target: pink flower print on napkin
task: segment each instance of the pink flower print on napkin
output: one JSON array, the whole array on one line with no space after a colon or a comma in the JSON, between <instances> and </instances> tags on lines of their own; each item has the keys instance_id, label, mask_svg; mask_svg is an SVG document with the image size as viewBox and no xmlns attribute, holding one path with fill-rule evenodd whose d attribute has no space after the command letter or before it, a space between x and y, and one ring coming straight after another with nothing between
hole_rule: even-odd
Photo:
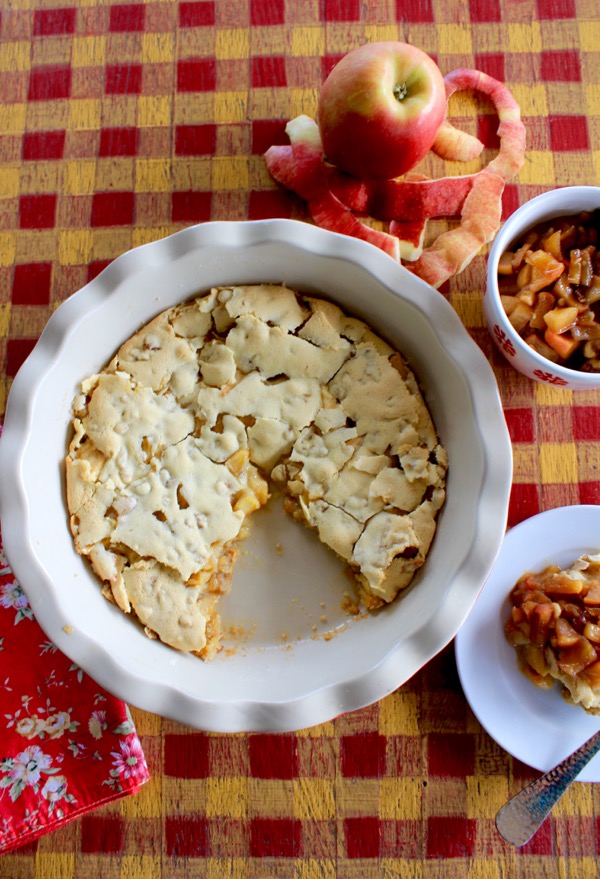
<instances>
[{"instance_id":1,"label":"pink flower print on napkin","mask_svg":"<svg viewBox=\"0 0 600 879\"><path fill-rule=\"evenodd\" d=\"M105 691L68 658L46 637L36 621L21 585L16 581L3 552L0 536L0 723L0 854L22 845L109 801L137 791L149 778L144 753L127 705Z\"/></svg>"}]
</instances>

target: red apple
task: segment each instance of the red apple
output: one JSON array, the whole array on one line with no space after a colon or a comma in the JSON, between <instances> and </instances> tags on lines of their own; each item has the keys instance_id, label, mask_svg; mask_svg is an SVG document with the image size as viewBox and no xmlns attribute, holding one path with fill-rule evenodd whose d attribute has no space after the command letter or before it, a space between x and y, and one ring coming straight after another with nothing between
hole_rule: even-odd
<instances>
[{"instance_id":1,"label":"red apple","mask_svg":"<svg viewBox=\"0 0 600 879\"><path fill-rule=\"evenodd\" d=\"M352 51L341 59L328 76L321 90L318 107L318 124L327 160L342 170L356 177L387 179L403 175L421 161L431 148L444 118L447 106L445 84L439 68L425 52L407 43L388 41L366 44Z\"/></svg>"}]
</instances>

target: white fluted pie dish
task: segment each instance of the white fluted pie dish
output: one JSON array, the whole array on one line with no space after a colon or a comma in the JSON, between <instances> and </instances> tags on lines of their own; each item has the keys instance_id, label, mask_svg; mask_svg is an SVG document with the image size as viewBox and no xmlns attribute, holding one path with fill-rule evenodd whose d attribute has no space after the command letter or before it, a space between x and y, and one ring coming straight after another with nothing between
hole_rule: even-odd
<instances>
[{"instance_id":1,"label":"white fluted pie dish","mask_svg":"<svg viewBox=\"0 0 600 879\"><path fill-rule=\"evenodd\" d=\"M108 690L135 706L210 731L291 730L305 728L378 700L399 687L453 639L471 609L493 565L504 536L512 470L511 447L494 375L487 361L443 296L371 245L293 220L201 224L126 253L58 308L11 387L0 451L0 516L6 555L29 599L40 625L59 648ZM349 584L341 563L308 532L283 513L276 500L256 515L236 568L231 591L220 607L227 634L222 652L209 663L150 639L101 595L97 579L73 546L65 500L64 461L69 437L70 407L81 380L105 366L121 343L157 313L217 284L275 282L325 296L369 324L407 357L420 382L449 460L447 498L427 561L409 588L391 605L375 613L350 617L341 605Z\"/></svg>"}]
</instances>

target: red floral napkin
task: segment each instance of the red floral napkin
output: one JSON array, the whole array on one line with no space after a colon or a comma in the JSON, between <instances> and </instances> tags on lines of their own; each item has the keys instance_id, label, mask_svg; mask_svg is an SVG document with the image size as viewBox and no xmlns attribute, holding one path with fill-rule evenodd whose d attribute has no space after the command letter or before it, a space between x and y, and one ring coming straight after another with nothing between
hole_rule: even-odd
<instances>
[{"instance_id":1,"label":"red floral napkin","mask_svg":"<svg viewBox=\"0 0 600 879\"><path fill-rule=\"evenodd\" d=\"M149 776L144 754L127 706L103 690L49 640L36 622L26 597L11 571L3 553L0 534L0 854L22 845L109 801L136 792Z\"/></svg>"}]
</instances>

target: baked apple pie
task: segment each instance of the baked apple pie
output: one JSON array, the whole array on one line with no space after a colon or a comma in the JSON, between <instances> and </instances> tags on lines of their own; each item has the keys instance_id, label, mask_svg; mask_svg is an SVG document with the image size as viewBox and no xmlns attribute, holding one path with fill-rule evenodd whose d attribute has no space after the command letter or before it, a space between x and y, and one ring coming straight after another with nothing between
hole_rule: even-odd
<instances>
[{"instance_id":1,"label":"baked apple pie","mask_svg":"<svg viewBox=\"0 0 600 879\"><path fill-rule=\"evenodd\" d=\"M87 559L103 584L104 595L141 623L147 634L175 648L211 658L219 648L218 597L229 590L240 541L248 531L248 517L266 503L275 482L285 494L287 511L316 534L353 572L363 602L370 610L391 602L410 582L427 557L445 495L447 458L416 380L404 358L366 325L325 299L300 294L281 285L219 287L162 313L128 339L101 372L86 379L73 405L73 434L66 462L67 497L75 548Z\"/></svg>"}]
</instances>

